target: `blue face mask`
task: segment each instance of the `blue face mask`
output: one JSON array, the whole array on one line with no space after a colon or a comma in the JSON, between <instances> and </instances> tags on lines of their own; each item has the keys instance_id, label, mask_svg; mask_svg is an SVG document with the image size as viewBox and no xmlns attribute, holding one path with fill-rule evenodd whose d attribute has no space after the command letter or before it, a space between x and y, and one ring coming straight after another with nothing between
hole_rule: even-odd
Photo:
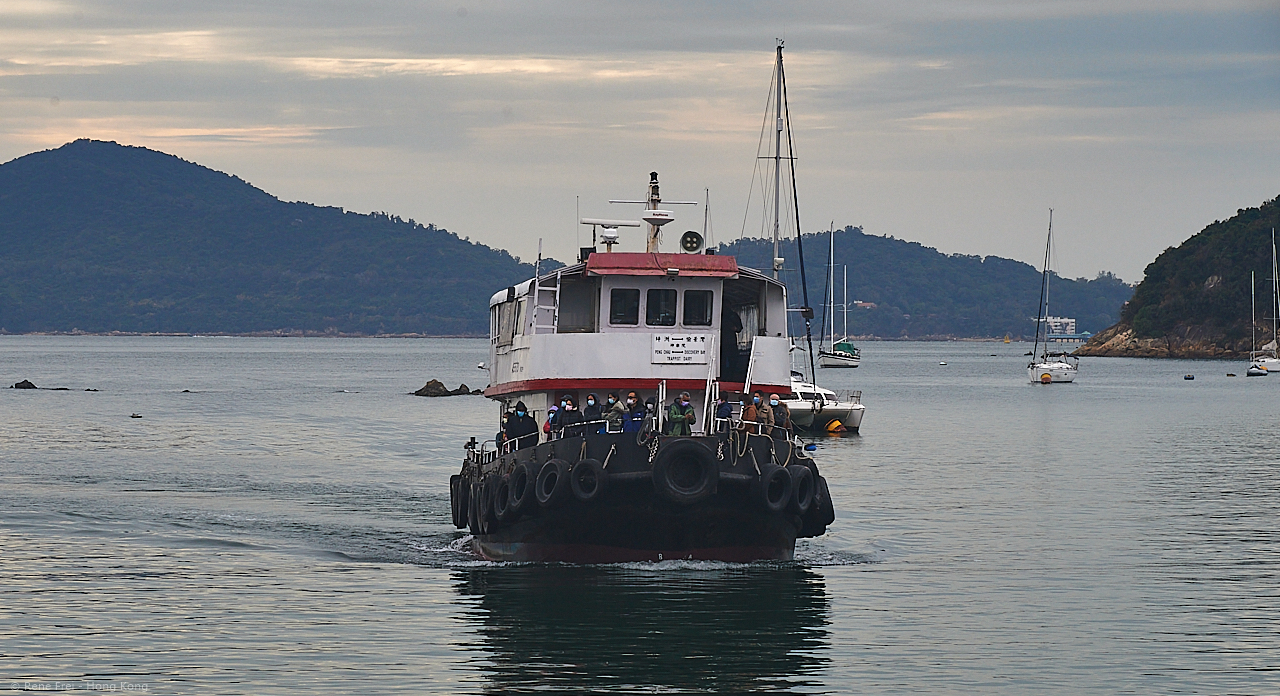
<instances>
[{"instance_id":1,"label":"blue face mask","mask_svg":"<svg viewBox=\"0 0 1280 696\"><path fill-rule=\"evenodd\" d=\"M771 399L770 401L770 405L773 406L777 406L779 402L777 399Z\"/></svg>"},{"instance_id":2,"label":"blue face mask","mask_svg":"<svg viewBox=\"0 0 1280 696\"><path fill-rule=\"evenodd\" d=\"M594 399L588 399L586 403L590 406L594 406L596 402L595 401Z\"/></svg>"},{"instance_id":3,"label":"blue face mask","mask_svg":"<svg viewBox=\"0 0 1280 696\"><path fill-rule=\"evenodd\" d=\"M611 405L615 403L616 403L616 399L612 397L611 396L608 400L608 403Z\"/></svg>"},{"instance_id":4,"label":"blue face mask","mask_svg":"<svg viewBox=\"0 0 1280 696\"><path fill-rule=\"evenodd\" d=\"M517 411L515 412L517 417L523 417L527 414L526 413L525 411Z\"/></svg>"},{"instance_id":5,"label":"blue face mask","mask_svg":"<svg viewBox=\"0 0 1280 696\"><path fill-rule=\"evenodd\" d=\"M760 397L756 396L757 397L753 397L753 403L758 404L762 401L761 400Z\"/></svg>"}]
</instances>

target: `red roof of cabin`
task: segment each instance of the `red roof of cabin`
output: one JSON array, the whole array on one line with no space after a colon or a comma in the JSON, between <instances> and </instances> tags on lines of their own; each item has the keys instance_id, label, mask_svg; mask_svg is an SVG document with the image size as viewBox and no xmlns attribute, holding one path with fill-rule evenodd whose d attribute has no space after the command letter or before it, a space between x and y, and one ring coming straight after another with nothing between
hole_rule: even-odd
<instances>
[{"instance_id":1,"label":"red roof of cabin","mask_svg":"<svg viewBox=\"0 0 1280 696\"><path fill-rule=\"evenodd\" d=\"M614 252L590 254L586 264L587 275L663 276L667 274L667 269L677 269L681 277L718 277L727 278L737 276L739 272L735 257L729 256L694 254L667 253Z\"/></svg>"}]
</instances>

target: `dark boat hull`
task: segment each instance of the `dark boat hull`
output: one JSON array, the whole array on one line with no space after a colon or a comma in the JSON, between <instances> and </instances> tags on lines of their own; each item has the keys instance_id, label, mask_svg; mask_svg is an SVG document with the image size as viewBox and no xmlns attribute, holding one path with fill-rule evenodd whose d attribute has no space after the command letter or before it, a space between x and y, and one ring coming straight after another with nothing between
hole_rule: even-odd
<instances>
[{"instance_id":1,"label":"dark boat hull","mask_svg":"<svg viewBox=\"0 0 1280 696\"><path fill-rule=\"evenodd\" d=\"M659 509L655 506L625 504L559 511L555 514L523 519L494 533L474 536L472 549L487 560L533 562L609 563L682 559L745 562L761 560L792 560L800 519L781 513L768 514L713 502L707 505L681 511Z\"/></svg>"},{"instance_id":2,"label":"dark boat hull","mask_svg":"<svg viewBox=\"0 0 1280 696\"><path fill-rule=\"evenodd\" d=\"M472 531L471 548L480 556L493 561L601 563L687 559L738 562L793 559L796 538L822 535L834 517L834 507L815 463L792 443L767 437L734 433L702 437L637 436L633 433L591 433L505 454L470 451L462 472L450 481L455 525ZM580 472L586 472L600 487L593 492L584 490ZM559 489L547 475L557 471L563 480Z\"/></svg>"}]
</instances>

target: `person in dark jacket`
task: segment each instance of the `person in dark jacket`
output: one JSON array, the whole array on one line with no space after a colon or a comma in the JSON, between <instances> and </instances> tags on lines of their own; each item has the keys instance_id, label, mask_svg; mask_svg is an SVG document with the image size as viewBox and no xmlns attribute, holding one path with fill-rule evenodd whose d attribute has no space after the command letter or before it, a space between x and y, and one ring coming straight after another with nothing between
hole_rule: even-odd
<instances>
[{"instance_id":1,"label":"person in dark jacket","mask_svg":"<svg viewBox=\"0 0 1280 696\"><path fill-rule=\"evenodd\" d=\"M732 415L732 406L728 401L726 395L722 394L718 397L715 415L717 422L717 432L725 432L728 428L728 422Z\"/></svg>"},{"instance_id":2,"label":"person in dark jacket","mask_svg":"<svg viewBox=\"0 0 1280 696\"><path fill-rule=\"evenodd\" d=\"M538 424L528 413L527 408L523 401L518 401L515 406L514 413L508 417L504 430L505 440L512 443L511 448L516 449L521 449L538 445Z\"/></svg>"},{"instance_id":3,"label":"person in dark jacket","mask_svg":"<svg viewBox=\"0 0 1280 696\"><path fill-rule=\"evenodd\" d=\"M561 431L561 437L580 437L583 433L584 414L577 409L576 400L570 394L561 402L565 404L560 410L557 425Z\"/></svg>"},{"instance_id":4,"label":"person in dark jacket","mask_svg":"<svg viewBox=\"0 0 1280 696\"><path fill-rule=\"evenodd\" d=\"M778 394L771 394L769 403L772 413L772 423L774 427L771 435L776 439L780 439L784 440L789 439L792 428L791 415L789 409L780 399Z\"/></svg>"},{"instance_id":5,"label":"person in dark jacket","mask_svg":"<svg viewBox=\"0 0 1280 696\"><path fill-rule=\"evenodd\" d=\"M638 432L642 429L645 417L645 405L640 401L636 392L632 391L627 394L625 404L626 410L624 414L623 423L623 432Z\"/></svg>"},{"instance_id":6,"label":"person in dark jacket","mask_svg":"<svg viewBox=\"0 0 1280 696\"><path fill-rule=\"evenodd\" d=\"M586 404L581 412L586 422L589 422L602 420L602 408L597 395L593 393L587 395Z\"/></svg>"}]
</instances>

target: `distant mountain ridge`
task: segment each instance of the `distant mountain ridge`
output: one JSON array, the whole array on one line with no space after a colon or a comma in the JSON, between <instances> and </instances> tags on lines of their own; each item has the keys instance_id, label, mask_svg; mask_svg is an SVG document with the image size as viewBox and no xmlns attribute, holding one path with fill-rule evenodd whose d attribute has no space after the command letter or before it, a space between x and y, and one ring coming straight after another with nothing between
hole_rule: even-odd
<instances>
[{"instance_id":1,"label":"distant mountain ridge","mask_svg":"<svg viewBox=\"0 0 1280 696\"><path fill-rule=\"evenodd\" d=\"M949 255L916 242L865 234L859 227L848 227L835 231L836 303L841 302L843 291L843 266L847 266L849 299L876 305L872 308L849 308L849 334L882 338L1003 337L1034 337L1042 271L1023 262L994 256ZM1052 275L1050 314L1077 319L1077 330L1096 332L1115 322L1134 289L1112 274L1103 272L1093 279L1066 279ZM816 310L815 329L821 321L826 287L825 278L830 242L827 233L804 234L803 240L810 305ZM760 269L771 269L772 241L750 237L719 246L719 253L734 254L742 265ZM781 245L788 266L784 274L793 304L801 303L801 291L794 238ZM836 316L836 331L840 332L843 314Z\"/></svg>"},{"instance_id":2,"label":"distant mountain ridge","mask_svg":"<svg viewBox=\"0 0 1280 696\"><path fill-rule=\"evenodd\" d=\"M487 300L495 291L530 278L534 268L505 252L463 239L445 230L383 213L361 214L299 202L285 202L233 176L161 152L109 142L78 140L56 149L33 153L0 165L0 332L83 332L380 335L488 335ZM850 333L886 337L992 337L1032 334L1040 272L1025 263L994 257L947 255L917 243L863 234L856 226L837 231L836 263L849 265L850 298L875 303L877 308L850 311ZM1132 289L1107 273L1093 280L1054 280L1054 314L1077 317L1080 329L1095 331L1114 322ZM828 239L825 234L804 236L811 305L821 311ZM746 238L720 247L748 266L770 269L771 242ZM801 301L797 275L790 270L793 303ZM786 242L786 258L794 260L795 239ZM544 261L544 270L562 265Z\"/></svg>"},{"instance_id":3,"label":"distant mountain ridge","mask_svg":"<svg viewBox=\"0 0 1280 696\"><path fill-rule=\"evenodd\" d=\"M1237 214L1226 221L1215 221L1177 247L1168 248L1145 268L1145 275L1117 323L1097 335L1077 352L1081 355L1184 358L1245 357L1251 349L1254 326L1259 347L1272 339L1271 231L1280 226L1280 196L1253 208L1238 209ZM1252 321L1250 272L1254 273L1258 309Z\"/></svg>"},{"instance_id":4,"label":"distant mountain ridge","mask_svg":"<svg viewBox=\"0 0 1280 696\"><path fill-rule=\"evenodd\" d=\"M529 278L534 268L503 251L465 240L445 230L383 213L363 214L279 199L235 177L160 152L103 141L78 140L56 149L33 153L0 165L0 331L16 333L46 331L216 333L293 332L372 335L380 334L487 335L487 300L495 290Z\"/></svg>"}]
</instances>

